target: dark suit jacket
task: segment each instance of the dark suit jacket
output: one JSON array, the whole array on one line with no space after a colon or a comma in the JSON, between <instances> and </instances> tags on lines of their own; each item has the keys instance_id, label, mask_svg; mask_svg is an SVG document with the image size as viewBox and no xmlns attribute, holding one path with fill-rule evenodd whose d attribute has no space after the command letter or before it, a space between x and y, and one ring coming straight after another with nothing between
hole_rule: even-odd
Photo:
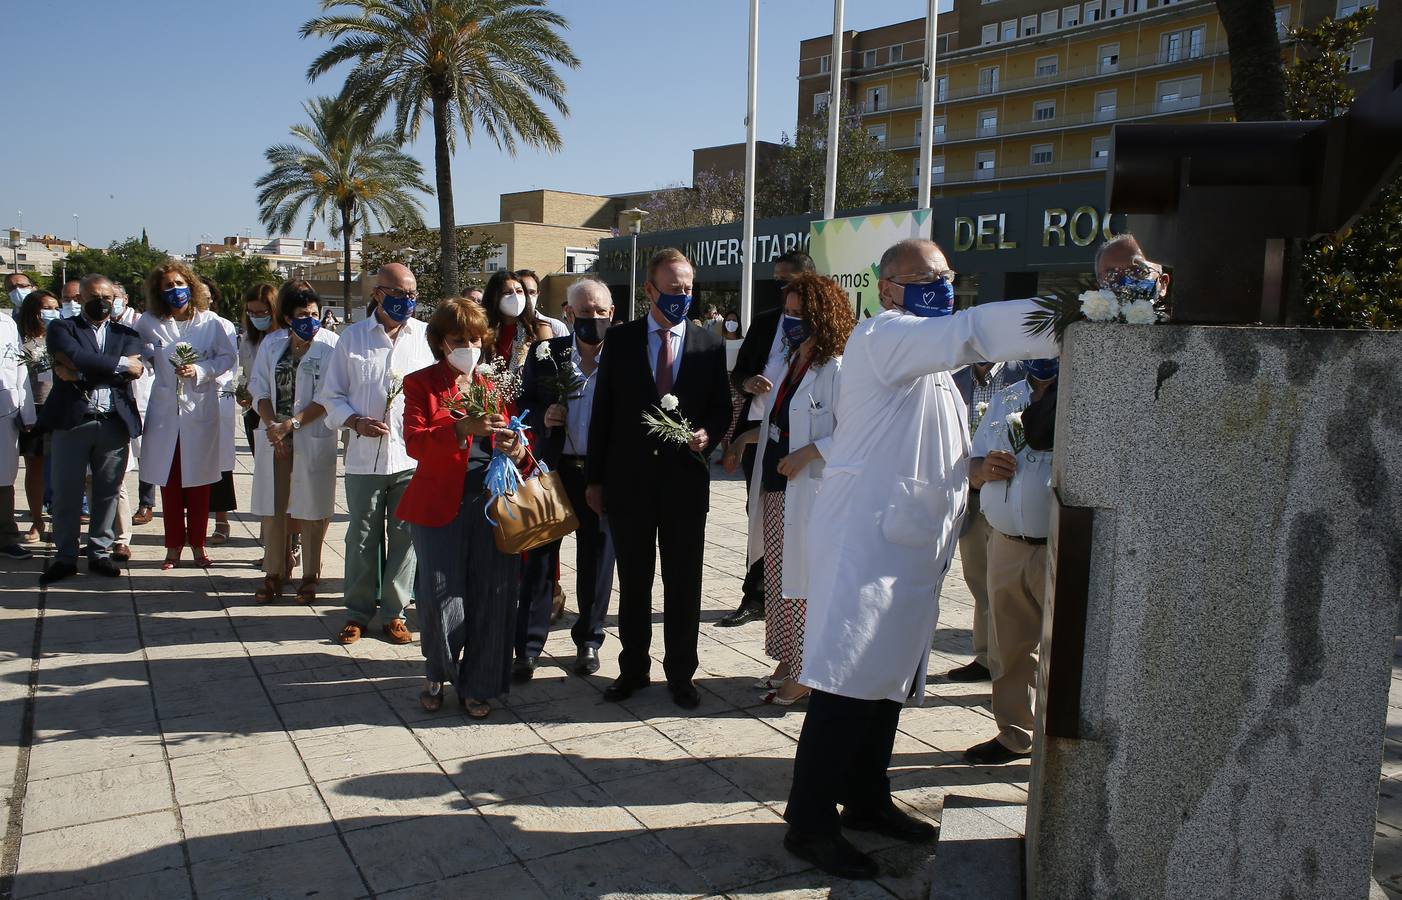
<instances>
[{"instance_id":1,"label":"dark suit jacket","mask_svg":"<svg viewBox=\"0 0 1402 900\"><path fill-rule=\"evenodd\" d=\"M522 393L518 406L530 413L528 420L532 451L551 468L555 468L565 449L567 430L563 425L548 429L544 420L546 409L558 401L558 395L548 390L543 382L556 374L554 360L570 360L574 336L566 335L533 344L522 369ZM535 353L540 343L546 343L550 348L553 360L543 362L536 359Z\"/></svg>"},{"instance_id":2,"label":"dark suit jacket","mask_svg":"<svg viewBox=\"0 0 1402 900\"><path fill-rule=\"evenodd\" d=\"M743 339L734 367L730 374L732 382L738 391L743 392L740 387L747 379L763 373L778 328L782 313L781 308L754 315L748 332Z\"/></svg>"},{"instance_id":3,"label":"dark suit jacket","mask_svg":"<svg viewBox=\"0 0 1402 900\"><path fill-rule=\"evenodd\" d=\"M1028 447L1036 451L1045 452L1054 450L1056 413L1059 381L1054 381L1040 398L1029 404L1023 411L1024 434Z\"/></svg>"},{"instance_id":4,"label":"dark suit jacket","mask_svg":"<svg viewBox=\"0 0 1402 900\"><path fill-rule=\"evenodd\" d=\"M125 325L109 321L103 350L98 350L95 332L81 312L78 317L58 320L49 324L46 341L51 358L65 357L83 377L83 382L70 382L55 378L52 390L43 406L38 425L47 430L69 429L81 424L89 409L88 391L97 386L110 387L113 412L126 426L131 437L141 435L141 422L129 377L116 371L122 357L142 354L142 343L137 331Z\"/></svg>"},{"instance_id":5,"label":"dark suit jacket","mask_svg":"<svg viewBox=\"0 0 1402 900\"><path fill-rule=\"evenodd\" d=\"M644 414L660 404L648 350L649 316L610 327L595 383L586 467L587 483L605 485L608 505L615 508L631 494L652 498L664 487L679 501L706 500L710 470L683 446L669 444L647 434L641 419ZM687 323L681 359L673 390L680 403L678 412L696 428L705 428L711 442L702 452L707 456L729 427L731 405L722 340L706 329Z\"/></svg>"}]
</instances>

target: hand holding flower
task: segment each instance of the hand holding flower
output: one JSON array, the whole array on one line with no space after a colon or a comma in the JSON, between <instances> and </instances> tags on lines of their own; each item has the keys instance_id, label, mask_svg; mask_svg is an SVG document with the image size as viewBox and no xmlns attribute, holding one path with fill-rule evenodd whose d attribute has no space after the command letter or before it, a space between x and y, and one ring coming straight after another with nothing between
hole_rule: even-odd
<instances>
[{"instance_id":1,"label":"hand holding flower","mask_svg":"<svg viewBox=\"0 0 1402 900\"><path fill-rule=\"evenodd\" d=\"M707 432L704 428L694 431L688 444L688 449L698 453L709 443L709 437Z\"/></svg>"},{"instance_id":2,"label":"hand holding flower","mask_svg":"<svg viewBox=\"0 0 1402 900\"><path fill-rule=\"evenodd\" d=\"M544 422L547 427L558 427L567 425L567 406L556 402L547 408L544 415Z\"/></svg>"},{"instance_id":3,"label":"hand holding flower","mask_svg":"<svg viewBox=\"0 0 1402 900\"><path fill-rule=\"evenodd\" d=\"M980 475L983 482L1002 481L1011 479L1017 470L1017 460L1015 456L1003 450L992 450L984 457L981 467Z\"/></svg>"}]
</instances>

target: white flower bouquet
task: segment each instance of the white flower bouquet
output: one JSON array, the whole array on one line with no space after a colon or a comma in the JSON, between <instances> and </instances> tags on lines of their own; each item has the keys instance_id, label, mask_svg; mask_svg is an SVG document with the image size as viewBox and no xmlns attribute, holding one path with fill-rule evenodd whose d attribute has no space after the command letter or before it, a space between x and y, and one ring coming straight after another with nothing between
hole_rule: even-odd
<instances>
[{"instance_id":1,"label":"white flower bouquet","mask_svg":"<svg viewBox=\"0 0 1402 900\"><path fill-rule=\"evenodd\" d=\"M11 350L10 357L25 365L32 376L52 369L52 361L45 347L41 345L31 347L17 346Z\"/></svg>"},{"instance_id":2,"label":"white flower bouquet","mask_svg":"<svg viewBox=\"0 0 1402 900\"><path fill-rule=\"evenodd\" d=\"M382 416L382 422L387 426L389 425L391 410L395 401L403 392L403 373L397 370L391 369L388 373L388 380L386 388L386 398L384 412ZM374 467L378 468L378 461L383 450L383 446L387 435L381 435L378 441Z\"/></svg>"},{"instance_id":3,"label":"white flower bouquet","mask_svg":"<svg viewBox=\"0 0 1402 900\"><path fill-rule=\"evenodd\" d=\"M658 406L652 411L645 412L642 417L642 424L647 427L648 434L658 438L667 443L688 448L696 428L684 417L679 414L679 400L674 394L666 394L661 399ZM705 466L706 459L698 452L694 450L690 453Z\"/></svg>"},{"instance_id":4,"label":"white flower bouquet","mask_svg":"<svg viewBox=\"0 0 1402 900\"><path fill-rule=\"evenodd\" d=\"M446 401L445 406L457 415L480 419L492 414L507 415L507 405L519 398L522 390L522 382L518 374L509 371L504 360L495 362L490 361L479 364L475 371L480 378L469 385L466 391L458 394Z\"/></svg>"}]
</instances>

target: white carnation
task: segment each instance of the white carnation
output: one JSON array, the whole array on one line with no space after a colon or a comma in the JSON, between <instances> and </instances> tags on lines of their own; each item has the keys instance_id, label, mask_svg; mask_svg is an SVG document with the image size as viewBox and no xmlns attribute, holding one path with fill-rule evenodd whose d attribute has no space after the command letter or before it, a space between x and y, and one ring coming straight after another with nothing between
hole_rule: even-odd
<instances>
[{"instance_id":1,"label":"white carnation","mask_svg":"<svg viewBox=\"0 0 1402 900\"><path fill-rule=\"evenodd\" d=\"M490 379L495 377L497 373L493 361L487 361L478 365L476 371L479 376Z\"/></svg>"},{"instance_id":2,"label":"white carnation","mask_svg":"<svg viewBox=\"0 0 1402 900\"><path fill-rule=\"evenodd\" d=\"M542 342L536 347L535 356L537 360L542 361L549 359L551 355L549 346L546 342Z\"/></svg>"},{"instance_id":3,"label":"white carnation","mask_svg":"<svg viewBox=\"0 0 1402 900\"><path fill-rule=\"evenodd\" d=\"M1079 298L1081 311L1091 322L1104 322L1116 320L1119 313L1119 304L1113 292L1102 290L1084 291Z\"/></svg>"},{"instance_id":4,"label":"white carnation","mask_svg":"<svg viewBox=\"0 0 1402 900\"><path fill-rule=\"evenodd\" d=\"M981 401L976 404L976 413L980 416L985 415L989 405L987 401Z\"/></svg>"},{"instance_id":5,"label":"white carnation","mask_svg":"<svg viewBox=\"0 0 1402 900\"><path fill-rule=\"evenodd\" d=\"M663 410L669 412L674 411L678 408L679 404L678 398L672 394L666 394L661 398L660 405Z\"/></svg>"},{"instance_id":6,"label":"white carnation","mask_svg":"<svg viewBox=\"0 0 1402 900\"><path fill-rule=\"evenodd\" d=\"M1124 304L1121 309L1126 323L1133 325L1146 325L1153 324L1157 321L1158 315L1151 300L1147 299L1140 299L1130 303Z\"/></svg>"},{"instance_id":7,"label":"white carnation","mask_svg":"<svg viewBox=\"0 0 1402 900\"><path fill-rule=\"evenodd\" d=\"M1022 423L1022 411L1015 411L1017 412L1012 412L1007 415L1005 421L1008 426L1015 427L1021 427Z\"/></svg>"}]
</instances>

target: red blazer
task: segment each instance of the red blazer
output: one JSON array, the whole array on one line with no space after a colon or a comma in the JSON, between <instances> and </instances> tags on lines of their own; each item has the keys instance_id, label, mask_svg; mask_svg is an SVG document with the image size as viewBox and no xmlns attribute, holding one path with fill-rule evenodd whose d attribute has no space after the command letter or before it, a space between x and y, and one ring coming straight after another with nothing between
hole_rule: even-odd
<instances>
[{"instance_id":1,"label":"red blazer","mask_svg":"<svg viewBox=\"0 0 1402 900\"><path fill-rule=\"evenodd\" d=\"M445 360L407 376L403 384L404 408L403 433L407 452L418 464L395 512L402 521L429 527L442 527L453 521L460 509L472 437L466 447L460 447L455 429L456 420L444 402L458 393L455 384L458 372Z\"/></svg>"}]
</instances>

